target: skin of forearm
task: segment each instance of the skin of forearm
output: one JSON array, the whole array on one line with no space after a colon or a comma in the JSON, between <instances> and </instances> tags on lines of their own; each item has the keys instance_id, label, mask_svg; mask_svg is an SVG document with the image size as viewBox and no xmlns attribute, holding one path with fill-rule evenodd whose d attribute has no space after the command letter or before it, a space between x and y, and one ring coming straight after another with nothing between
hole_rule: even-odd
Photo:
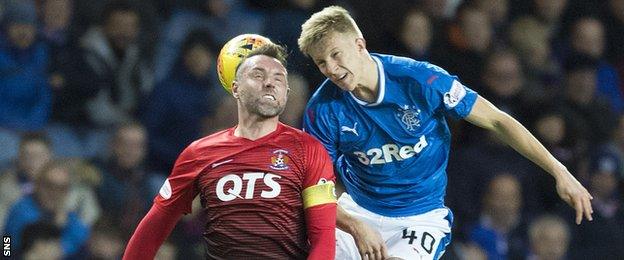
<instances>
[{"instance_id":1,"label":"skin of forearm","mask_svg":"<svg viewBox=\"0 0 624 260\"><path fill-rule=\"evenodd\" d=\"M355 226L357 221L359 221L354 218L348 213L339 205L337 205L337 210L336 227L345 232L352 234L356 228Z\"/></svg>"},{"instance_id":2,"label":"skin of forearm","mask_svg":"<svg viewBox=\"0 0 624 260\"><path fill-rule=\"evenodd\" d=\"M492 131L496 134L496 136L509 145L525 157L530 160L555 177L565 172L565 166L555 159L553 155L521 124L516 120L502 111L501 114L493 125Z\"/></svg>"}]
</instances>

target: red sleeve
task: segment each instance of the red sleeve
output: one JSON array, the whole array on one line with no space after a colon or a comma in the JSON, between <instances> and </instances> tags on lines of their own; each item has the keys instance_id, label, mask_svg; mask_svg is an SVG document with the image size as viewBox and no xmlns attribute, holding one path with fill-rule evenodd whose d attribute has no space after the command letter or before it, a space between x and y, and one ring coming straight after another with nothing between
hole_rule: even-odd
<instances>
[{"instance_id":1,"label":"red sleeve","mask_svg":"<svg viewBox=\"0 0 624 260\"><path fill-rule=\"evenodd\" d=\"M329 155L322 144L311 136L305 134L304 142L306 155L305 157L306 161L306 171L303 186L304 189L311 186L318 184L321 179L325 179L327 181L335 181L334 171L331 159L330 159Z\"/></svg>"},{"instance_id":2,"label":"red sleeve","mask_svg":"<svg viewBox=\"0 0 624 260\"><path fill-rule=\"evenodd\" d=\"M308 260L325 259L334 259L335 257L336 240L335 236L336 220L336 203L325 204L312 207L305 210L307 233L311 248L308 256Z\"/></svg>"},{"instance_id":3,"label":"red sleeve","mask_svg":"<svg viewBox=\"0 0 624 260\"><path fill-rule=\"evenodd\" d=\"M306 225L308 238L311 246L308 259L334 259L336 243L335 239L336 217L336 203L329 203L315 206L305 209ZM306 175L304 179L304 189L308 187L316 185L323 182L322 179L335 182L334 172L331 160L327 152L322 144L312 137L306 139L306 159L307 167Z\"/></svg>"},{"instance_id":4,"label":"red sleeve","mask_svg":"<svg viewBox=\"0 0 624 260\"><path fill-rule=\"evenodd\" d=\"M155 204L146 215L139 224L127 245L126 249L123 256L123 260L130 260L154 259L155 255L162 244L169 235L182 215L182 213L171 212L160 208L159 206Z\"/></svg>"},{"instance_id":5,"label":"red sleeve","mask_svg":"<svg viewBox=\"0 0 624 260\"><path fill-rule=\"evenodd\" d=\"M182 152L177 159L171 174L164 183L154 201L154 203L160 206L168 211L185 213L186 214L191 213L192 206L192 202L199 192L195 182L196 178L203 168L200 159L196 154L193 143Z\"/></svg>"}]
</instances>

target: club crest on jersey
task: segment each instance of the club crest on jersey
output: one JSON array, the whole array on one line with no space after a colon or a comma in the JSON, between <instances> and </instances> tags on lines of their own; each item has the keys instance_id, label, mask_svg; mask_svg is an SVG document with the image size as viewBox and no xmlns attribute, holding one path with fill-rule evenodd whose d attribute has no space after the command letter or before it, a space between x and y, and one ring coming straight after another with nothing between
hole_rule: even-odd
<instances>
[{"instance_id":1,"label":"club crest on jersey","mask_svg":"<svg viewBox=\"0 0 624 260\"><path fill-rule=\"evenodd\" d=\"M270 168L276 170L286 170L289 168L288 164L290 160L289 156L287 155L288 151L280 149L279 150L275 150L272 157L271 158L271 163Z\"/></svg>"},{"instance_id":2,"label":"club crest on jersey","mask_svg":"<svg viewBox=\"0 0 624 260\"><path fill-rule=\"evenodd\" d=\"M420 116L421 110L419 109L415 106L403 105L403 106L399 108L399 112L396 114L397 116L404 125L407 130L412 131L416 130L417 129L415 128L420 126Z\"/></svg>"}]
</instances>

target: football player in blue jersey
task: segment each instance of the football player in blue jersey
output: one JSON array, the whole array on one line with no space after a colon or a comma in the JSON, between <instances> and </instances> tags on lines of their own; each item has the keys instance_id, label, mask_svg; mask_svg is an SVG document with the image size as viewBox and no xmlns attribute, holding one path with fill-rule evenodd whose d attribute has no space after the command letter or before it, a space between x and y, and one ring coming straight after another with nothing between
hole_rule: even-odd
<instances>
[{"instance_id":1,"label":"football player in blue jersey","mask_svg":"<svg viewBox=\"0 0 624 260\"><path fill-rule=\"evenodd\" d=\"M580 224L583 217L592 220L591 195L560 162L555 159L524 126L437 66L403 57L368 53L363 35L348 12L340 7L332 6L314 14L302 25L302 32L298 42L300 50L311 58L321 72L328 78L319 88L309 102L304 117L304 129L322 142L332 157L345 191L339 199L336 259L438 259L450 241L452 214L443 202L447 181L446 170L450 145L450 133L445 117L462 118L473 124L491 131L520 153L551 174L556 179L556 189L560 197L576 210L576 223Z\"/></svg>"}]
</instances>

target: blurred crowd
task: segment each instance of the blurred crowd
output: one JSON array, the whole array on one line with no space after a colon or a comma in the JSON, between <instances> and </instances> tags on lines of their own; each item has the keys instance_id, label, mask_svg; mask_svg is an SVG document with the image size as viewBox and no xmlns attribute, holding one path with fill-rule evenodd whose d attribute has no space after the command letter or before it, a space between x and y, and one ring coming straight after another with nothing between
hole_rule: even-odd
<instances>
[{"instance_id":1,"label":"blurred crowd","mask_svg":"<svg viewBox=\"0 0 624 260\"><path fill-rule=\"evenodd\" d=\"M301 24L314 12L333 3L349 9L362 29L369 51L405 56L437 64L525 125L593 194L594 221L573 225L574 214L558 197L553 178L487 133L458 120L451 122L454 141L448 172L447 205L454 211L453 242L444 255L445 259L624 259L624 0L404 0L384 1L362 0L287 0L265 1L239 0L0 0L0 232L12 236L14 252L25 259L119 259L132 232L149 207L178 155L191 141L236 124L236 103L219 85L214 64L220 48L228 39L243 33L259 33L289 47L289 102L281 121L299 128L305 103L323 78L314 65L296 49ZM200 209L184 218L158 254L163 259L202 258L201 226L204 218Z\"/></svg>"}]
</instances>

